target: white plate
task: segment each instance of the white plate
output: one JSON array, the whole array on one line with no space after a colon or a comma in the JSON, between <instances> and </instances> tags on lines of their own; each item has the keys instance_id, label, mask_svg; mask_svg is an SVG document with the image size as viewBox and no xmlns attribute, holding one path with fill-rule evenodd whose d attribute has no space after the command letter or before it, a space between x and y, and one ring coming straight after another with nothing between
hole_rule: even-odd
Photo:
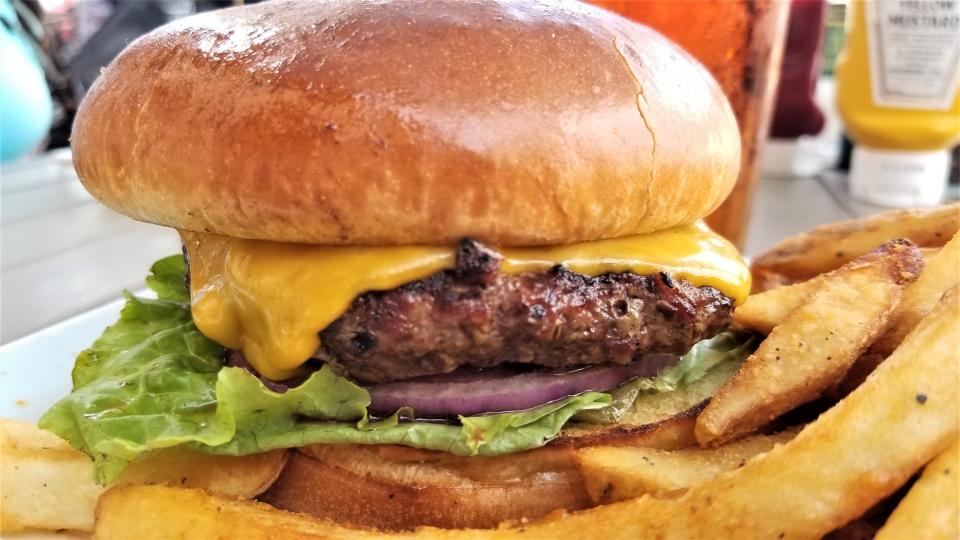
<instances>
[{"instance_id":1,"label":"white plate","mask_svg":"<svg viewBox=\"0 0 960 540\"><path fill-rule=\"evenodd\" d=\"M76 356L83 350L89 347L105 328L117 320L124 300L117 300L101 307L82 314L0 347L0 416L10 418L36 422L48 408L71 391L71 373Z\"/></svg>"},{"instance_id":2,"label":"white plate","mask_svg":"<svg viewBox=\"0 0 960 540\"><path fill-rule=\"evenodd\" d=\"M71 391L71 372L77 355L92 344L105 328L117 320L124 300L118 300L57 324L41 331L0 347L0 417L36 422L48 408ZM5 540L68 540L88 538L85 534L37 532L2 535Z\"/></svg>"}]
</instances>

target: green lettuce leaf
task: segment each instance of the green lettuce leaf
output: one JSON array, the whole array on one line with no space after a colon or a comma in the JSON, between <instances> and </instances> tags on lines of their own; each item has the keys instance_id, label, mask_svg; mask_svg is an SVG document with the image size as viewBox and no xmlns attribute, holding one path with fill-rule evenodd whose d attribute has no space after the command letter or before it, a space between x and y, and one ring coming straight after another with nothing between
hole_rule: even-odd
<instances>
[{"instance_id":1,"label":"green lettuce leaf","mask_svg":"<svg viewBox=\"0 0 960 540\"><path fill-rule=\"evenodd\" d=\"M182 257L174 256L157 262L147 283L158 293L158 299L144 299L125 293L126 301L118 322L107 328L93 346L79 355L73 371L73 392L50 409L39 422L40 427L54 432L95 459L98 480L112 479L129 462L149 450L196 441L214 445L229 441L232 435L228 426L216 421L215 385L222 366L222 348L204 337L194 325L187 305L181 301L183 294L177 291L171 270L179 266L179 288L184 294Z\"/></svg>"},{"instance_id":2,"label":"green lettuce leaf","mask_svg":"<svg viewBox=\"0 0 960 540\"><path fill-rule=\"evenodd\" d=\"M226 368L221 371L217 386L219 402L217 414L223 422L235 427L234 436L229 442L215 446L200 446L206 452L236 455L323 443L398 444L465 455L497 455L541 446L555 436L566 421L578 411L608 406L610 400L607 394L592 392L566 398L524 411L461 418L461 425L403 421L401 417L413 415L413 411L407 408L385 419L371 422L366 416L369 394L324 366L300 386L281 393L272 392L246 371L239 368Z\"/></svg>"},{"instance_id":3,"label":"green lettuce leaf","mask_svg":"<svg viewBox=\"0 0 960 540\"><path fill-rule=\"evenodd\" d=\"M317 443L399 444L466 455L499 455L541 446L557 435L565 422L580 411L600 409L610 405L610 396L592 391L523 411L461 418L461 426L401 420L413 414L408 409L376 422L367 418L368 392L325 367L315 372L301 385L281 394L267 389L253 374L238 368L222 368L223 348L202 335L192 321L184 279L184 266L181 256L171 256L155 263L146 282L159 298L145 299L128 294L119 321L106 329L92 347L79 355L73 373L73 392L50 409L40 421L40 426L61 436L94 459L97 481L108 484L129 462L152 450L186 443L208 452L238 455Z\"/></svg>"},{"instance_id":4,"label":"green lettuce leaf","mask_svg":"<svg viewBox=\"0 0 960 540\"><path fill-rule=\"evenodd\" d=\"M186 289L185 276L186 270L183 256L173 255L160 260L154 263L146 280L148 287L154 291L159 299L168 300L184 303L190 302L189 293Z\"/></svg>"}]
</instances>

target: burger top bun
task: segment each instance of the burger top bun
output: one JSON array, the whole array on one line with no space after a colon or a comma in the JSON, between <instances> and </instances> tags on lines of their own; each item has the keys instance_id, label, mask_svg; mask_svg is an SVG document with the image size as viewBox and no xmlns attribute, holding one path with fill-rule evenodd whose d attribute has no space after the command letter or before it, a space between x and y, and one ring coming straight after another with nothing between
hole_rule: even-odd
<instances>
[{"instance_id":1,"label":"burger top bun","mask_svg":"<svg viewBox=\"0 0 960 540\"><path fill-rule=\"evenodd\" d=\"M701 65L659 33L579 2L438 0L377 1L373 0L284 0L202 14L171 23L135 41L101 74L77 113L73 144L76 168L85 187L108 206L136 219L183 229L238 237L332 245L450 244L466 236L503 246L567 243L649 232L695 221L715 209L732 188L740 164L738 127L721 89Z\"/></svg>"}]
</instances>

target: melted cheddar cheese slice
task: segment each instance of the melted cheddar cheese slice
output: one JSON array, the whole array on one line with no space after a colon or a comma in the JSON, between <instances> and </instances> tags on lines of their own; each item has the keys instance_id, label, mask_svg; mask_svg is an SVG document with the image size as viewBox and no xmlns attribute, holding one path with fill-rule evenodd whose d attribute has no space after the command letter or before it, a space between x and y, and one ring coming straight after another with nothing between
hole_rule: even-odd
<instances>
[{"instance_id":1,"label":"melted cheddar cheese slice","mask_svg":"<svg viewBox=\"0 0 960 540\"><path fill-rule=\"evenodd\" d=\"M392 289L454 266L456 247L387 246L383 247L335 247L278 243L180 231L190 258L192 313L198 328L208 337L229 348L242 349L250 363L266 377L277 380L292 376L320 345L318 333L344 313L356 297L367 291ZM503 273L542 272L560 263L575 273L593 276L609 273L631 272L641 275L663 272L699 286L712 286L740 304L750 290L750 273L734 246L699 223L648 234L567 245L501 249Z\"/></svg>"}]
</instances>

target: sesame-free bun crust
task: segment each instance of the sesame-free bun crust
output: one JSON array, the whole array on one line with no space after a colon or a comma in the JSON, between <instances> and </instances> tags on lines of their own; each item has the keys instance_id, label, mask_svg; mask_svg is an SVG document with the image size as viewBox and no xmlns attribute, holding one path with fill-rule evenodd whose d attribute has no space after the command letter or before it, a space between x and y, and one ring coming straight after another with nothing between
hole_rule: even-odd
<instances>
[{"instance_id":1,"label":"sesame-free bun crust","mask_svg":"<svg viewBox=\"0 0 960 540\"><path fill-rule=\"evenodd\" d=\"M740 159L737 124L719 86L691 57L656 32L579 2L424 0L389 2L366 0L283 0L202 14L171 23L133 42L101 75L77 112L73 144L76 168L85 187L105 204L136 219L189 230L268 240L351 245L448 244L469 236L497 245L555 244L643 233L691 222L714 210L733 187Z\"/></svg>"},{"instance_id":2,"label":"sesame-free bun crust","mask_svg":"<svg viewBox=\"0 0 960 540\"><path fill-rule=\"evenodd\" d=\"M357 445L341 444L313 445L295 450L282 474L261 499L281 509L309 514L354 526L387 530L409 530L425 525L447 528L492 528L505 521L534 520L558 510L572 511L594 506L576 460L579 448L620 445L664 449L686 448L697 445L692 430L703 403L691 408L647 425L568 425L560 436L545 447L494 457L469 457L392 445Z\"/></svg>"}]
</instances>

